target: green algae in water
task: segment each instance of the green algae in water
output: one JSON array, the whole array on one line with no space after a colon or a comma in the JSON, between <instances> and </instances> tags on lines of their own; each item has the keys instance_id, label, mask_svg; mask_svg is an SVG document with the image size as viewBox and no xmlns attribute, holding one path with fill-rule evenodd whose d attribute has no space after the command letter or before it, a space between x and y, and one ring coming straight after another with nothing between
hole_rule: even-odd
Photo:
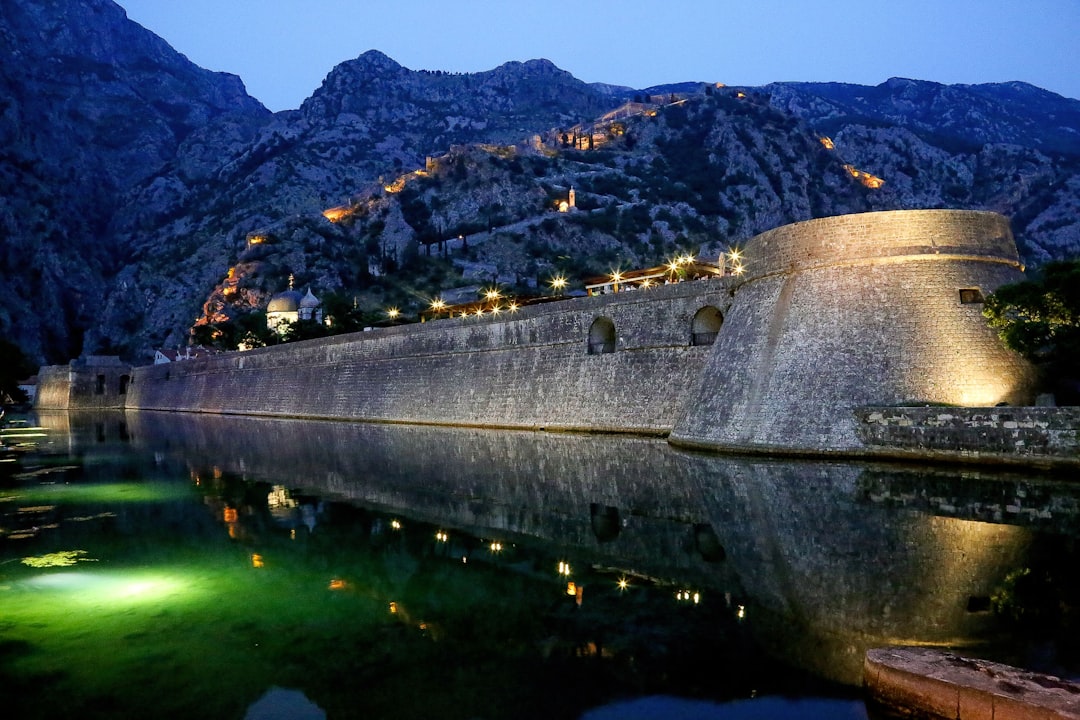
<instances>
[{"instance_id":1,"label":"green algae in water","mask_svg":"<svg viewBox=\"0 0 1080 720\"><path fill-rule=\"evenodd\" d=\"M22 564L33 568L66 567L75 565L79 562L95 562L95 559L83 557L88 553L84 550L69 550L50 553L40 556L25 557L21 559Z\"/></svg>"}]
</instances>

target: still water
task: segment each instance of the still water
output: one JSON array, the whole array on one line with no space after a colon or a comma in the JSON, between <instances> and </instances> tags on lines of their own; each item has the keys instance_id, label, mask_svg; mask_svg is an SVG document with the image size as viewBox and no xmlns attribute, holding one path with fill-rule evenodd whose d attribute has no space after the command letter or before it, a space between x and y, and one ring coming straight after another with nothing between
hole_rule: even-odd
<instances>
[{"instance_id":1,"label":"still water","mask_svg":"<svg viewBox=\"0 0 1080 720\"><path fill-rule=\"evenodd\" d=\"M0 471L0 718L621 718L747 719L883 717L861 701L861 663L866 648L889 644L938 645L1071 677L1080 674L1076 568L1080 489L1063 479L896 466L772 461L688 453L648 439L142 413L41 415L36 451Z\"/></svg>"}]
</instances>

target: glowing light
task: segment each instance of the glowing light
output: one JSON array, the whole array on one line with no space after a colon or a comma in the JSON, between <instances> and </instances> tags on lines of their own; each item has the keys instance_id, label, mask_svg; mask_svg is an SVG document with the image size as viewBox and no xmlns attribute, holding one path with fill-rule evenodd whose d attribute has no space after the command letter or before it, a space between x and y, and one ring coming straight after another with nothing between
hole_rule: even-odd
<instances>
[{"instance_id":1,"label":"glowing light","mask_svg":"<svg viewBox=\"0 0 1080 720\"><path fill-rule=\"evenodd\" d=\"M624 577L618 580L617 585L620 590L626 590L629 586L629 581Z\"/></svg>"},{"instance_id":2,"label":"glowing light","mask_svg":"<svg viewBox=\"0 0 1080 720\"><path fill-rule=\"evenodd\" d=\"M346 589L347 585L346 580L336 578L331 580L328 586L328 590L342 590Z\"/></svg>"},{"instance_id":3,"label":"glowing light","mask_svg":"<svg viewBox=\"0 0 1080 720\"><path fill-rule=\"evenodd\" d=\"M264 562L263 557L259 554L252 554L251 557L252 566L255 568L264 568Z\"/></svg>"},{"instance_id":4,"label":"glowing light","mask_svg":"<svg viewBox=\"0 0 1080 720\"><path fill-rule=\"evenodd\" d=\"M447 542L449 538L448 534L446 532L439 530L435 535L436 540L440 542Z\"/></svg>"},{"instance_id":5,"label":"glowing light","mask_svg":"<svg viewBox=\"0 0 1080 720\"><path fill-rule=\"evenodd\" d=\"M223 512L223 521L227 523L236 523L238 519L238 512L236 508L226 506Z\"/></svg>"},{"instance_id":6,"label":"glowing light","mask_svg":"<svg viewBox=\"0 0 1080 720\"><path fill-rule=\"evenodd\" d=\"M560 575L569 576L572 572L571 567L568 563L564 561L560 561L558 567L558 571Z\"/></svg>"},{"instance_id":7,"label":"glowing light","mask_svg":"<svg viewBox=\"0 0 1080 720\"><path fill-rule=\"evenodd\" d=\"M399 530L403 527L402 526L399 520L395 519L394 519L390 522L391 526L394 530Z\"/></svg>"},{"instance_id":8,"label":"glowing light","mask_svg":"<svg viewBox=\"0 0 1080 720\"><path fill-rule=\"evenodd\" d=\"M64 593L66 601L93 607L106 603L112 605L123 603L159 602L167 598L172 600L184 595L192 594L190 589L177 580L163 576L143 573L137 574L104 573L80 571L62 571L55 573L36 576L22 582L26 587L43 591Z\"/></svg>"},{"instance_id":9,"label":"glowing light","mask_svg":"<svg viewBox=\"0 0 1080 720\"><path fill-rule=\"evenodd\" d=\"M485 291L484 296L487 300L492 301L500 299L502 297L500 292L496 288L492 288Z\"/></svg>"},{"instance_id":10,"label":"glowing light","mask_svg":"<svg viewBox=\"0 0 1080 720\"><path fill-rule=\"evenodd\" d=\"M433 299L430 306L433 311L438 312L442 311L446 306L446 302L442 298L436 297L438 298Z\"/></svg>"},{"instance_id":11,"label":"glowing light","mask_svg":"<svg viewBox=\"0 0 1080 720\"><path fill-rule=\"evenodd\" d=\"M335 223L348 216L351 215L351 209L348 207L336 207L324 210L322 214L326 219L333 223Z\"/></svg>"},{"instance_id":12,"label":"glowing light","mask_svg":"<svg viewBox=\"0 0 1080 720\"><path fill-rule=\"evenodd\" d=\"M501 552L503 548L502 544L498 542L492 542L489 547L491 552L496 553Z\"/></svg>"},{"instance_id":13,"label":"glowing light","mask_svg":"<svg viewBox=\"0 0 1080 720\"><path fill-rule=\"evenodd\" d=\"M745 270L744 266L740 264L734 266L733 271L734 275L740 275L744 274Z\"/></svg>"},{"instance_id":14,"label":"glowing light","mask_svg":"<svg viewBox=\"0 0 1080 720\"><path fill-rule=\"evenodd\" d=\"M390 602L389 605L389 612L392 614L397 614L398 610L398 606L396 602Z\"/></svg>"},{"instance_id":15,"label":"glowing light","mask_svg":"<svg viewBox=\"0 0 1080 720\"><path fill-rule=\"evenodd\" d=\"M484 311L483 308L478 307L475 312L476 317L480 317L484 315Z\"/></svg>"},{"instance_id":16,"label":"glowing light","mask_svg":"<svg viewBox=\"0 0 1080 720\"><path fill-rule=\"evenodd\" d=\"M858 179L866 188L875 189L882 187L885 181L883 179L855 168L851 165L843 165L844 169L854 178Z\"/></svg>"},{"instance_id":17,"label":"glowing light","mask_svg":"<svg viewBox=\"0 0 1080 720\"><path fill-rule=\"evenodd\" d=\"M823 136L818 139L826 150L834 150L834 143L832 139L826 136Z\"/></svg>"},{"instance_id":18,"label":"glowing light","mask_svg":"<svg viewBox=\"0 0 1080 720\"><path fill-rule=\"evenodd\" d=\"M575 583L571 581L567 583L566 590L566 594L569 596L577 596L577 588Z\"/></svg>"},{"instance_id":19,"label":"glowing light","mask_svg":"<svg viewBox=\"0 0 1080 720\"><path fill-rule=\"evenodd\" d=\"M519 307L516 302L510 302L507 307L508 311L512 313L514 313L518 311Z\"/></svg>"},{"instance_id":20,"label":"glowing light","mask_svg":"<svg viewBox=\"0 0 1080 720\"><path fill-rule=\"evenodd\" d=\"M700 600L700 593L696 592L693 595L692 599L695 604L699 604Z\"/></svg>"},{"instance_id":21,"label":"glowing light","mask_svg":"<svg viewBox=\"0 0 1080 720\"><path fill-rule=\"evenodd\" d=\"M737 605L736 616L739 620L745 618L746 611L745 606L741 605Z\"/></svg>"},{"instance_id":22,"label":"glowing light","mask_svg":"<svg viewBox=\"0 0 1080 720\"><path fill-rule=\"evenodd\" d=\"M495 306L491 308L491 312L493 315L497 315L501 312L501 308L499 305L495 305Z\"/></svg>"},{"instance_id":23,"label":"glowing light","mask_svg":"<svg viewBox=\"0 0 1080 720\"><path fill-rule=\"evenodd\" d=\"M567 286L567 279L561 275L557 275L551 279L549 283L553 290L561 293Z\"/></svg>"},{"instance_id":24,"label":"glowing light","mask_svg":"<svg viewBox=\"0 0 1080 720\"><path fill-rule=\"evenodd\" d=\"M387 316L391 319L397 319L400 314L400 310L396 307L392 307L386 310Z\"/></svg>"}]
</instances>

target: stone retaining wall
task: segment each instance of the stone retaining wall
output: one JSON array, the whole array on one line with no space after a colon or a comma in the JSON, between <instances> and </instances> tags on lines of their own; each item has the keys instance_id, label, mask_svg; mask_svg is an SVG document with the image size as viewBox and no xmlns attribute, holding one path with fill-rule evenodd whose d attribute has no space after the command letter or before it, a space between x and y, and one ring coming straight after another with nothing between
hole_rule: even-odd
<instances>
[{"instance_id":1,"label":"stone retaining wall","mask_svg":"<svg viewBox=\"0 0 1080 720\"><path fill-rule=\"evenodd\" d=\"M961 407L863 407L855 410L859 438L868 448L893 449L925 455L940 452L966 456L971 459L992 461L1007 458L1073 460L1080 466L1080 407L1001 407L983 408Z\"/></svg>"}]
</instances>

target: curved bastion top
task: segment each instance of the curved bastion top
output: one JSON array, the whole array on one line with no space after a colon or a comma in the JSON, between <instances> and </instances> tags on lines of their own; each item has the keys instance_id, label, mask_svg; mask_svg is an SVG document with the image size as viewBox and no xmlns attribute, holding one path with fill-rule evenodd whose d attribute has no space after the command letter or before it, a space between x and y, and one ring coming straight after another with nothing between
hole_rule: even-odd
<instances>
[{"instance_id":1,"label":"curved bastion top","mask_svg":"<svg viewBox=\"0 0 1080 720\"><path fill-rule=\"evenodd\" d=\"M894 210L821 218L790 224L759 234L748 241L744 251L744 265L747 271L746 282L777 274L789 273L823 267L906 260L917 260L919 256L1001 262L1021 269L1014 239L1006 217L993 212L953 210Z\"/></svg>"}]
</instances>

